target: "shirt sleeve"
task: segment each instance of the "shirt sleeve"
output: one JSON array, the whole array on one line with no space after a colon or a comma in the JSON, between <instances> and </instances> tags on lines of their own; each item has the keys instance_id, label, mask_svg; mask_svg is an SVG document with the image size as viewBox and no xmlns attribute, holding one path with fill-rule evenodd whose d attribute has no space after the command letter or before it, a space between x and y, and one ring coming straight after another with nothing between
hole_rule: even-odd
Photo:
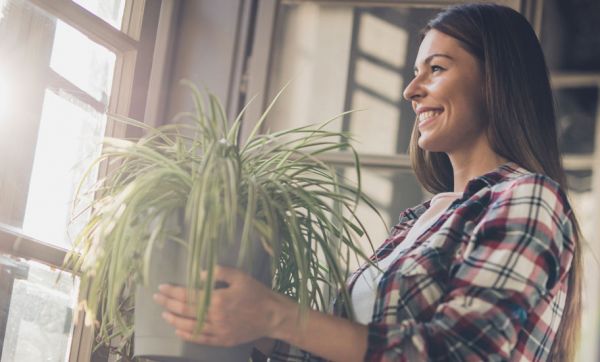
<instances>
[{"instance_id":1,"label":"shirt sleeve","mask_svg":"<svg viewBox=\"0 0 600 362\"><path fill-rule=\"evenodd\" d=\"M528 318L529 312L561 282L570 267L574 245L573 225L567 200L555 182L542 175L532 174L511 181L511 185L502 191L491 195L493 201L484 215L474 228L462 256L462 261L452 268L447 289L434 309L431 319L424 321L413 319L398 320L394 323L372 322L369 326L368 350L365 357L365 361L475 360L509 360L522 325ZM422 280L418 285L426 284Z\"/></svg>"},{"instance_id":2,"label":"shirt sleeve","mask_svg":"<svg viewBox=\"0 0 600 362\"><path fill-rule=\"evenodd\" d=\"M327 361L308 352L286 343L281 341L276 341L274 348L269 357L268 361L273 362L325 362Z\"/></svg>"}]
</instances>

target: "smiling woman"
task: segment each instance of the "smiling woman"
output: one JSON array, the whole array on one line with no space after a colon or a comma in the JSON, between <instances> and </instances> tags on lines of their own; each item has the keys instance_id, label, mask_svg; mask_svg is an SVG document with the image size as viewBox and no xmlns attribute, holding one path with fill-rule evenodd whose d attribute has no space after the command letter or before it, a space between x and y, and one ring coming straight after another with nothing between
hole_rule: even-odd
<instances>
[{"instance_id":1,"label":"smiling woman","mask_svg":"<svg viewBox=\"0 0 600 362\"><path fill-rule=\"evenodd\" d=\"M525 18L513 9L497 5L469 4L449 8L430 21L424 31L416 62L416 76L403 92L417 114L411 141L411 156L414 170L425 188L436 195L432 199L402 212L398 223L371 260L354 273L347 283L357 315L346 315L338 297L333 316L314 311L309 312L304 323L298 323L299 305L267 290L239 271L222 267L215 274L227 287L216 290L201 332L194 331L195 316L182 307L193 303L183 288L162 285L154 299L166 309L162 317L176 328L180 338L197 343L226 346L266 337L280 341L268 352L272 361L324 360L345 361L488 360L535 361L548 360L573 361L580 318L580 248L578 223L566 195L565 175L560 163L551 90L543 55L534 31Z\"/></svg>"}]
</instances>

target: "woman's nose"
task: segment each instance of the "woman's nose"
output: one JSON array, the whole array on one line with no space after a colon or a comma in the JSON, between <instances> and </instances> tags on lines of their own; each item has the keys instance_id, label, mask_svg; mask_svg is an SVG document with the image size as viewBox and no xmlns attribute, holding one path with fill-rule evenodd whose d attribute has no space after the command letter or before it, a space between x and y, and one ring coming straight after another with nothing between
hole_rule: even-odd
<instances>
[{"instance_id":1,"label":"woman's nose","mask_svg":"<svg viewBox=\"0 0 600 362\"><path fill-rule=\"evenodd\" d=\"M418 76L416 76L406 87L404 90L403 94L404 98L408 101L410 101L417 97L422 97L423 95L423 90Z\"/></svg>"}]
</instances>

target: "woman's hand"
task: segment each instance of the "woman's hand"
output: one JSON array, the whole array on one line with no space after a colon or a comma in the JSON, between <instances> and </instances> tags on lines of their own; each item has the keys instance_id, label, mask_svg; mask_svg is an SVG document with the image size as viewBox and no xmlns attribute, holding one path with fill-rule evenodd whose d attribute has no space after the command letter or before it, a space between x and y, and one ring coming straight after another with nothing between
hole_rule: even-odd
<instances>
[{"instance_id":1,"label":"woman's hand","mask_svg":"<svg viewBox=\"0 0 600 362\"><path fill-rule=\"evenodd\" d=\"M262 337L278 339L320 356L328 360L349 362L362 361L366 351L368 331L367 327L341 318L310 310L300 323L300 309L298 304L285 296L277 294L254 279L239 270L223 267L216 267L214 280L226 283L227 287L213 290L203 329L197 335L193 334L197 322L195 315L197 296L188 296L187 288L165 285L159 286L159 292L153 298L166 309L162 317L176 329L176 333L184 340L201 344L226 347L256 340Z\"/></svg>"},{"instance_id":2,"label":"woman's hand","mask_svg":"<svg viewBox=\"0 0 600 362\"><path fill-rule=\"evenodd\" d=\"M274 292L253 278L236 269L216 266L214 281L223 282L228 286L224 288L213 289L210 303L202 330L197 334L193 334L197 321L195 316L197 296L189 296L187 288L168 285L161 285L158 293L154 295L155 301L166 309L162 316L167 322L175 327L177 335L187 341L203 344L221 346L232 346L266 337L276 336L278 325L282 322L286 306L290 306L290 301Z\"/></svg>"}]
</instances>

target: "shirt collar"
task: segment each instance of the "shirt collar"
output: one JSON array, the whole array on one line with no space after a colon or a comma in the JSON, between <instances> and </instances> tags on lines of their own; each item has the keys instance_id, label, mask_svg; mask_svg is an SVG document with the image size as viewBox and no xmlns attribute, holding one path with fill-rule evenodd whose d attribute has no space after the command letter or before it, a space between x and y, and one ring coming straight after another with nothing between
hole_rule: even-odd
<instances>
[{"instance_id":1,"label":"shirt collar","mask_svg":"<svg viewBox=\"0 0 600 362\"><path fill-rule=\"evenodd\" d=\"M510 161L488 172L469 181L464 190L461 200L466 200L468 199L483 188L489 188L501 182L526 174L531 173L529 171L514 162ZM430 206L430 200L411 208L406 209L400 214L399 221L401 223L419 218Z\"/></svg>"},{"instance_id":2,"label":"shirt collar","mask_svg":"<svg viewBox=\"0 0 600 362\"><path fill-rule=\"evenodd\" d=\"M530 173L530 172L512 161L506 163L499 166L493 170L488 172L469 181L466 186L463 192L463 199L467 199L482 189L491 187L501 182L521 176L521 175Z\"/></svg>"}]
</instances>

